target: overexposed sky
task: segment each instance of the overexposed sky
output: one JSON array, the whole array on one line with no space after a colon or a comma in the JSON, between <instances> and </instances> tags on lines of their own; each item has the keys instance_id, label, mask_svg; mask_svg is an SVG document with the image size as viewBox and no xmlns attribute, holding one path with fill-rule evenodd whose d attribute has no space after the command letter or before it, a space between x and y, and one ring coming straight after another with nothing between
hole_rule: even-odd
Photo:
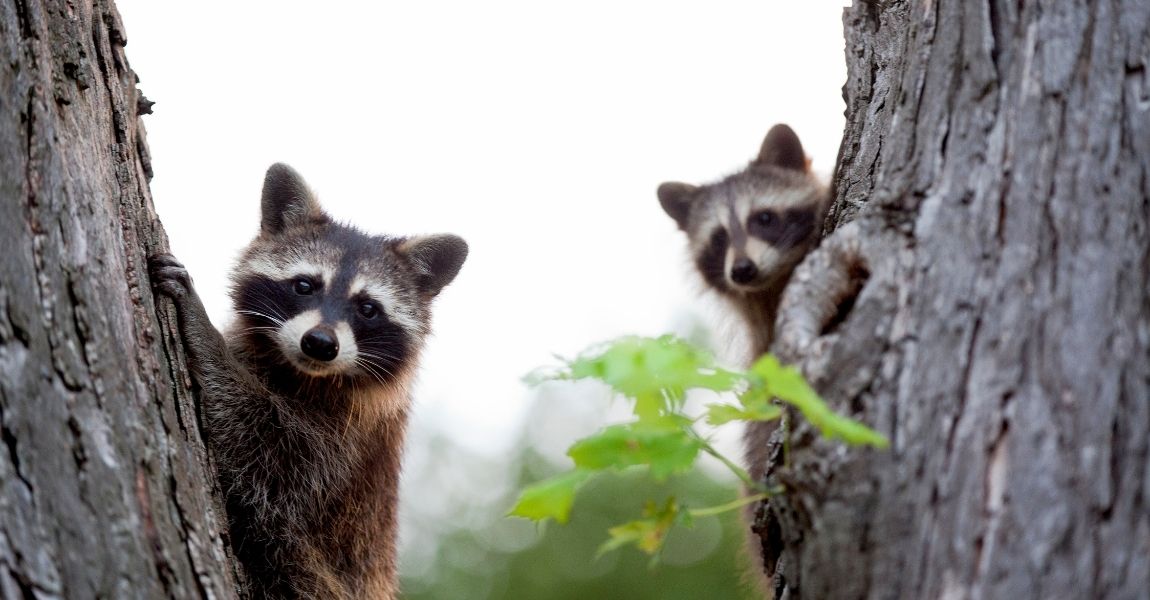
<instances>
[{"instance_id":1,"label":"overexposed sky","mask_svg":"<svg viewBox=\"0 0 1150 600\"><path fill-rule=\"evenodd\" d=\"M498 453L518 426L527 393L519 377L558 354L571 356L593 343L625 334L656 335L670 330L700 305L680 234L656 202L655 187L669 179L701 183L737 170L755 154L766 130L777 121L793 125L820 173L832 170L843 126L841 88L845 75L840 0L668 2L643 1L329 2L266 1L174 3L139 0L117 1L128 35L127 56L156 112L145 117L155 174L151 191L176 255L187 265L216 325L227 320L226 276L235 257L257 232L260 185L270 163L287 161L305 176L330 214L376 234L457 233L470 242L471 254L458 279L443 292L435 308L435 334L426 352L416 399L417 419L438 423L452 439L479 453Z\"/></svg>"}]
</instances>

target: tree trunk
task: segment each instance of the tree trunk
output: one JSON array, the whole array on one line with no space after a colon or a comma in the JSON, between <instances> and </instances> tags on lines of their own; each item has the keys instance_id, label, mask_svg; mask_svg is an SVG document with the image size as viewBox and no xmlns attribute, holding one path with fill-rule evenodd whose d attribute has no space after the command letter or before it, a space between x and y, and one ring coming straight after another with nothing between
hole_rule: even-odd
<instances>
[{"instance_id":1,"label":"tree trunk","mask_svg":"<svg viewBox=\"0 0 1150 600\"><path fill-rule=\"evenodd\" d=\"M836 204L827 224L838 228L798 271L784 302L775 351L801 365L831 403L887 433L890 450L850 450L817 439L801 422L793 427L788 455L772 469L790 493L775 501L784 547L780 591L792 598L1145 598L1150 582L1150 4L1142 0L988 0L857 0L845 13L849 77L845 88L848 121L835 180Z\"/></svg>"},{"instance_id":2,"label":"tree trunk","mask_svg":"<svg viewBox=\"0 0 1150 600\"><path fill-rule=\"evenodd\" d=\"M237 573L223 542L219 507L173 317L158 321L144 257L166 247L166 239L154 212L147 184L150 166L138 112L150 105L137 91L123 51L125 35L111 0L80 1L0 0L0 235L5 251L0 257L0 551L0 598L234 597Z\"/></svg>"}]
</instances>

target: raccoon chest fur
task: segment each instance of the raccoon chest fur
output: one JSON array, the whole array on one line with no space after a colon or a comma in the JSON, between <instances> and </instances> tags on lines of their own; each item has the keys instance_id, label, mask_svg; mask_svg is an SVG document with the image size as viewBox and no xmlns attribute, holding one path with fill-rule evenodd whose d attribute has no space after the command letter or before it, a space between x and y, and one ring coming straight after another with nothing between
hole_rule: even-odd
<instances>
[{"instance_id":1,"label":"raccoon chest fur","mask_svg":"<svg viewBox=\"0 0 1150 600\"><path fill-rule=\"evenodd\" d=\"M263 419L233 422L234 413L209 415L210 439L219 463L235 551L260 597L392 597L395 593L394 534L405 414L396 414L369 423L356 423L351 407L334 408L322 406L332 398L319 395L309 398L290 398L300 406L281 408ZM251 443L240 445L221 442L246 436Z\"/></svg>"}]
</instances>

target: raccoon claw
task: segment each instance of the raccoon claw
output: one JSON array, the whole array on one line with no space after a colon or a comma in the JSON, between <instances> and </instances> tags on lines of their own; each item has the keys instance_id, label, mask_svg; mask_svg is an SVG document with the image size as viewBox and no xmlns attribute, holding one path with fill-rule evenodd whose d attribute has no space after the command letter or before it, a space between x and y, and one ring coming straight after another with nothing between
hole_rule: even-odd
<instances>
[{"instance_id":1,"label":"raccoon claw","mask_svg":"<svg viewBox=\"0 0 1150 600\"><path fill-rule=\"evenodd\" d=\"M154 289L174 299L178 299L186 297L192 288L191 279L185 267L173 256L168 254L153 255L149 260L149 269Z\"/></svg>"}]
</instances>

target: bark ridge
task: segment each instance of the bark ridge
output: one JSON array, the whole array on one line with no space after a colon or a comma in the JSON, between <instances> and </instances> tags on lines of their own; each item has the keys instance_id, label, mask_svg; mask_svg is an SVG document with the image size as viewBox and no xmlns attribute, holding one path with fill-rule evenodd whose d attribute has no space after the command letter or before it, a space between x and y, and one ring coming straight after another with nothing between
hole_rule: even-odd
<instances>
[{"instance_id":1,"label":"bark ridge","mask_svg":"<svg viewBox=\"0 0 1150 600\"><path fill-rule=\"evenodd\" d=\"M210 469L172 317L158 322L144 257L166 247L167 241L153 209L147 182L151 174L144 134L136 113L151 106L139 93L123 52L127 37L111 0L75 3L34 0L0 0L0 235L6 251L0 258L0 525L0 598L233 597L237 576L223 544L219 507L214 498L215 478Z\"/></svg>"}]
</instances>

